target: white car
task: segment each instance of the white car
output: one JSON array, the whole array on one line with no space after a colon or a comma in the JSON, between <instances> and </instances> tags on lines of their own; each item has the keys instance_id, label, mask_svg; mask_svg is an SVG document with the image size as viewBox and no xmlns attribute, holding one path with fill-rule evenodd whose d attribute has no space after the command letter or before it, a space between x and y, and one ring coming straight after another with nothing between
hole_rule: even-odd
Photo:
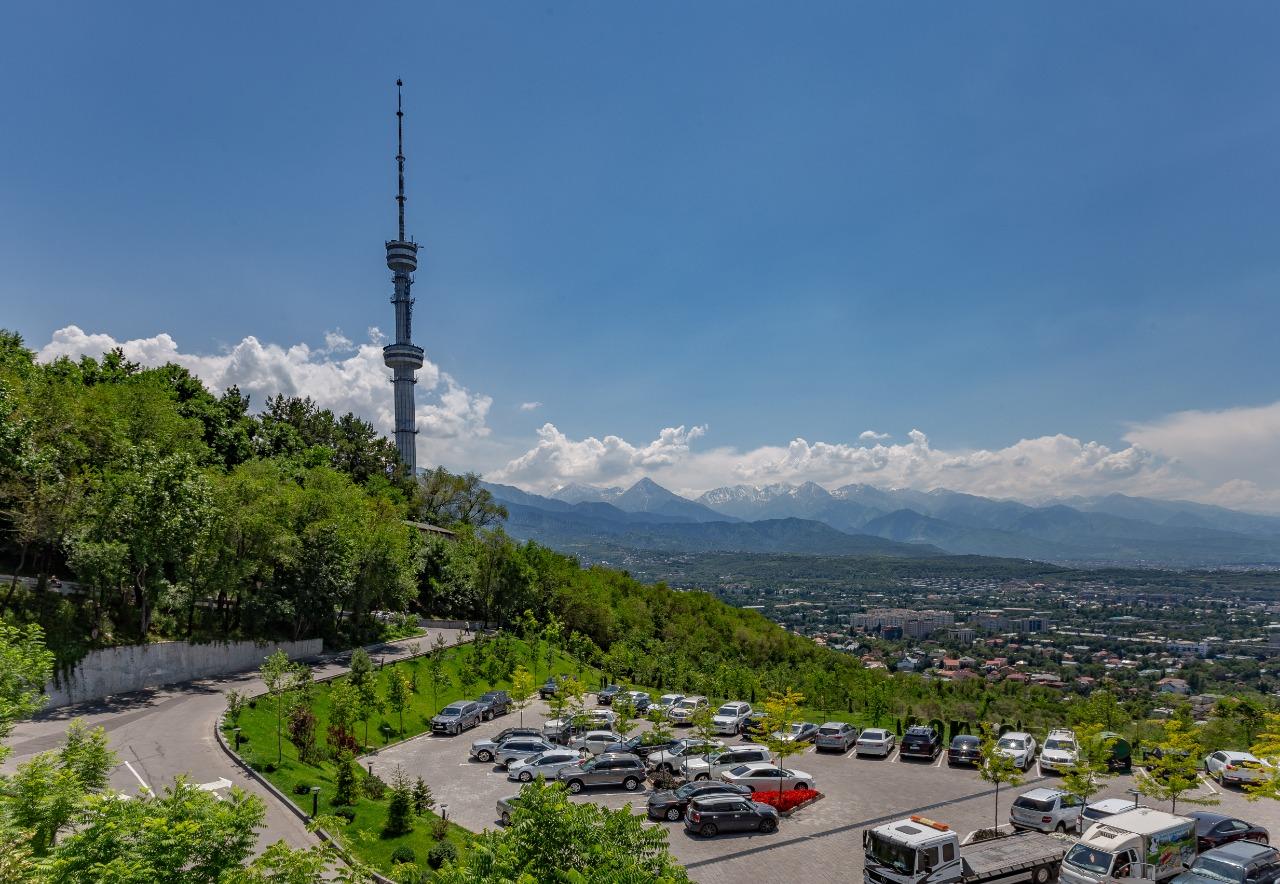
<instances>
[{"instance_id":1,"label":"white car","mask_svg":"<svg viewBox=\"0 0 1280 884\"><path fill-rule=\"evenodd\" d=\"M722 748L724 744L718 740L709 741L693 738L680 740L671 748L649 755L645 760L648 766L655 769L673 772L683 769L686 759L691 760L705 752Z\"/></svg>"},{"instance_id":2,"label":"white car","mask_svg":"<svg viewBox=\"0 0 1280 884\"><path fill-rule=\"evenodd\" d=\"M1009 820L1015 829L1033 829L1045 832L1083 831L1081 813L1083 802L1077 797L1060 790L1040 788L1027 792L1015 799L1011 805Z\"/></svg>"},{"instance_id":3,"label":"white car","mask_svg":"<svg viewBox=\"0 0 1280 884\"><path fill-rule=\"evenodd\" d=\"M618 722L619 714L611 709L603 708L595 708L585 712L585 720L588 725L602 728L611 728Z\"/></svg>"},{"instance_id":4,"label":"white car","mask_svg":"<svg viewBox=\"0 0 1280 884\"><path fill-rule=\"evenodd\" d=\"M705 696L693 695L683 697L668 710L668 717L674 724L681 725L691 724L694 716L709 707L709 701Z\"/></svg>"},{"instance_id":5,"label":"white car","mask_svg":"<svg viewBox=\"0 0 1280 884\"><path fill-rule=\"evenodd\" d=\"M1023 732L1008 732L999 738L996 748L998 752L1012 759L1017 766L1023 770L1029 769L1034 762L1036 751L1036 741L1030 734Z\"/></svg>"},{"instance_id":6,"label":"white car","mask_svg":"<svg viewBox=\"0 0 1280 884\"><path fill-rule=\"evenodd\" d=\"M745 763L768 762L772 760L772 755L767 747L748 744L726 746L721 749L711 749L705 757L701 754L687 758L683 769L687 777L691 780L719 779L721 773Z\"/></svg>"},{"instance_id":7,"label":"white car","mask_svg":"<svg viewBox=\"0 0 1280 884\"><path fill-rule=\"evenodd\" d=\"M742 764L721 773L718 779L728 783L745 786L755 791L782 791L810 788L815 781L809 773L798 770L781 768L771 762L754 762Z\"/></svg>"},{"instance_id":8,"label":"white car","mask_svg":"<svg viewBox=\"0 0 1280 884\"><path fill-rule=\"evenodd\" d=\"M896 742L896 735L888 730L877 728L870 728L862 731L855 744L855 755L877 755L886 757L893 753Z\"/></svg>"},{"instance_id":9,"label":"white car","mask_svg":"<svg viewBox=\"0 0 1280 884\"><path fill-rule=\"evenodd\" d=\"M744 722L753 711L751 705L745 702L729 702L721 706L712 717L712 727L717 734L736 735L740 733Z\"/></svg>"},{"instance_id":10,"label":"white car","mask_svg":"<svg viewBox=\"0 0 1280 884\"><path fill-rule=\"evenodd\" d=\"M624 738L616 732L601 730L593 730L571 738L569 742L570 748L587 750L593 755L598 755L611 745L622 742Z\"/></svg>"},{"instance_id":11,"label":"white car","mask_svg":"<svg viewBox=\"0 0 1280 884\"><path fill-rule=\"evenodd\" d=\"M667 716L674 705L684 698L684 695L678 694L664 694L657 699L653 704L651 708L656 708L660 711L662 715Z\"/></svg>"},{"instance_id":12,"label":"white car","mask_svg":"<svg viewBox=\"0 0 1280 884\"><path fill-rule=\"evenodd\" d=\"M1109 798L1111 799L1103 799L1087 805L1082 812L1083 821L1082 825L1086 827L1114 815L1137 809L1145 809L1149 806L1141 804L1129 799Z\"/></svg>"},{"instance_id":13,"label":"white car","mask_svg":"<svg viewBox=\"0 0 1280 884\"><path fill-rule=\"evenodd\" d=\"M1207 755L1203 762L1203 768L1210 776L1216 778L1221 783L1233 783L1240 784L1254 782L1267 778L1270 774L1272 766L1268 763L1247 752L1220 750Z\"/></svg>"},{"instance_id":14,"label":"white car","mask_svg":"<svg viewBox=\"0 0 1280 884\"><path fill-rule=\"evenodd\" d=\"M558 770L582 763L585 755L579 750L555 749L543 752L528 758L512 761L508 768L508 779L520 782L530 782L539 775L549 782L555 782Z\"/></svg>"},{"instance_id":15,"label":"white car","mask_svg":"<svg viewBox=\"0 0 1280 884\"><path fill-rule=\"evenodd\" d=\"M1040 759L1041 771L1062 772L1068 770L1076 763L1079 750L1073 731L1063 729L1050 731L1041 750Z\"/></svg>"}]
</instances>

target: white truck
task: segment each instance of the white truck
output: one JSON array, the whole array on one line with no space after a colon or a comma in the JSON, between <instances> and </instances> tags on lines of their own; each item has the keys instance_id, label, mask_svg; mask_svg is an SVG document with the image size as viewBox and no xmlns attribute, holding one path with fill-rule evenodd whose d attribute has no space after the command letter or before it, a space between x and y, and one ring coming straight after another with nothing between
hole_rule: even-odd
<instances>
[{"instance_id":1,"label":"white truck","mask_svg":"<svg viewBox=\"0 0 1280 884\"><path fill-rule=\"evenodd\" d=\"M921 816L912 817L863 830L864 884L985 884L989 882L1031 881L1035 884L1046 884L1056 878L1068 842L1040 832L1022 832L962 846L958 834L947 825Z\"/></svg>"},{"instance_id":2,"label":"white truck","mask_svg":"<svg viewBox=\"0 0 1280 884\"><path fill-rule=\"evenodd\" d=\"M1061 875L1064 884L1117 884L1121 882L1163 882L1179 874L1194 860L1197 850L1195 820L1148 808L1138 808L1114 815L1092 825L1068 851L1063 861Z\"/></svg>"}]
</instances>

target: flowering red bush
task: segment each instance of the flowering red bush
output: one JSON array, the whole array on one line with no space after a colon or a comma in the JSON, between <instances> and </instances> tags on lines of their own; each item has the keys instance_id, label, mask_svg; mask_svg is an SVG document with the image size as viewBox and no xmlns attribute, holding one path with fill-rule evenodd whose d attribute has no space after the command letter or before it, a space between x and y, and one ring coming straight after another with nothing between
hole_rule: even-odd
<instances>
[{"instance_id":1,"label":"flowering red bush","mask_svg":"<svg viewBox=\"0 0 1280 884\"><path fill-rule=\"evenodd\" d=\"M781 813L789 811L802 804L820 796L818 790L808 789L796 789L779 792L775 790L766 792L758 791L751 796L753 800L773 806Z\"/></svg>"}]
</instances>

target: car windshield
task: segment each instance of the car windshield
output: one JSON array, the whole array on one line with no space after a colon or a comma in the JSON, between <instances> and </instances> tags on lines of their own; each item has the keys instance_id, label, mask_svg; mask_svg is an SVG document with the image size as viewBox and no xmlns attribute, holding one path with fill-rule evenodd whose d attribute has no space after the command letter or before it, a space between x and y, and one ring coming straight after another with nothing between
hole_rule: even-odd
<instances>
[{"instance_id":1,"label":"car windshield","mask_svg":"<svg viewBox=\"0 0 1280 884\"><path fill-rule=\"evenodd\" d=\"M1071 741L1062 739L1047 739L1044 745L1044 749L1051 750L1074 751L1075 747Z\"/></svg>"},{"instance_id":2,"label":"car windshield","mask_svg":"<svg viewBox=\"0 0 1280 884\"><path fill-rule=\"evenodd\" d=\"M842 731L838 726L824 726L819 729L819 734L824 735L837 735Z\"/></svg>"},{"instance_id":3,"label":"car windshield","mask_svg":"<svg viewBox=\"0 0 1280 884\"><path fill-rule=\"evenodd\" d=\"M1016 799L1013 803L1014 807L1042 812L1046 812L1053 809L1054 803L1052 799L1034 799L1023 796Z\"/></svg>"},{"instance_id":4,"label":"car windshield","mask_svg":"<svg viewBox=\"0 0 1280 884\"><path fill-rule=\"evenodd\" d=\"M747 765L743 764L733 768L729 772L731 775L739 777L746 776L752 769Z\"/></svg>"},{"instance_id":5,"label":"car windshield","mask_svg":"<svg viewBox=\"0 0 1280 884\"><path fill-rule=\"evenodd\" d=\"M1244 869L1221 861L1210 856L1201 856L1194 861L1190 869L1192 873L1204 878L1236 884L1244 880Z\"/></svg>"},{"instance_id":6,"label":"car windshield","mask_svg":"<svg viewBox=\"0 0 1280 884\"><path fill-rule=\"evenodd\" d=\"M868 740L881 740L885 738L885 731L872 729L864 731L859 739Z\"/></svg>"},{"instance_id":7,"label":"car windshield","mask_svg":"<svg viewBox=\"0 0 1280 884\"><path fill-rule=\"evenodd\" d=\"M694 701L690 700L681 700L675 705L679 708L684 709L692 708L696 705Z\"/></svg>"},{"instance_id":8,"label":"car windshield","mask_svg":"<svg viewBox=\"0 0 1280 884\"><path fill-rule=\"evenodd\" d=\"M1005 738L999 741L998 746L1005 749L1022 750L1025 746L1024 741L1019 739Z\"/></svg>"},{"instance_id":9,"label":"car windshield","mask_svg":"<svg viewBox=\"0 0 1280 884\"><path fill-rule=\"evenodd\" d=\"M731 705L726 705L719 708L717 712L718 715L730 716L738 714L738 707Z\"/></svg>"},{"instance_id":10,"label":"car windshield","mask_svg":"<svg viewBox=\"0 0 1280 884\"><path fill-rule=\"evenodd\" d=\"M1106 875L1112 865L1113 854L1091 848L1083 844L1076 844L1066 856L1064 860L1067 864L1098 875Z\"/></svg>"},{"instance_id":11,"label":"car windshield","mask_svg":"<svg viewBox=\"0 0 1280 884\"><path fill-rule=\"evenodd\" d=\"M790 734L797 734L804 730L808 726L802 723L795 723L790 726Z\"/></svg>"},{"instance_id":12,"label":"car windshield","mask_svg":"<svg viewBox=\"0 0 1280 884\"><path fill-rule=\"evenodd\" d=\"M914 851L910 848L890 841L872 833L870 840L870 855L875 861L892 869L899 874L909 874L913 871L914 859Z\"/></svg>"},{"instance_id":13,"label":"car windshield","mask_svg":"<svg viewBox=\"0 0 1280 884\"><path fill-rule=\"evenodd\" d=\"M452 706L452 705L444 708L439 714L446 717L456 717L462 713L462 706Z\"/></svg>"},{"instance_id":14,"label":"car windshield","mask_svg":"<svg viewBox=\"0 0 1280 884\"><path fill-rule=\"evenodd\" d=\"M975 739L957 738L952 744L957 748L970 748L975 747L979 742Z\"/></svg>"}]
</instances>

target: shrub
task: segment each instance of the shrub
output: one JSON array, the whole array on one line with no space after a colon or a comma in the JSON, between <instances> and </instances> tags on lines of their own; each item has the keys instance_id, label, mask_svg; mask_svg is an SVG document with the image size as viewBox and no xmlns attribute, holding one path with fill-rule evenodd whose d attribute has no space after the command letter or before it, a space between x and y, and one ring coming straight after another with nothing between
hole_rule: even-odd
<instances>
[{"instance_id":1,"label":"shrub","mask_svg":"<svg viewBox=\"0 0 1280 884\"><path fill-rule=\"evenodd\" d=\"M431 830L433 838L437 841L443 842L447 837L449 829L449 825L448 821L442 818L435 818L431 824Z\"/></svg>"},{"instance_id":2,"label":"shrub","mask_svg":"<svg viewBox=\"0 0 1280 884\"><path fill-rule=\"evenodd\" d=\"M277 764L273 761L268 761L263 765L262 770L268 773L274 773L277 769Z\"/></svg>"},{"instance_id":3,"label":"shrub","mask_svg":"<svg viewBox=\"0 0 1280 884\"><path fill-rule=\"evenodd\" d=\"M298 782L293 789L293 793L297 795L305 795L310 793L311 784L304 782Z\"/></svg>"},{"instance_id":4,"label":"shrub","mask_svg":"<svg viewBox=\"0 0 1280 884\"><path fill-rule=\"evenodd\" d=\"M391 863L416 863L416 854L414 850L407 846L403 845L396 848L391 855Z\"/></svg>"},{"instance_id":5,"label":"shrub","mask_svg":"<svg viewBox=\"0 0 1280 884\"><path fill-rule=\"evenodd\" d=\"M347 807L339 807L333 811L333 815L343 818L349 824L354 821L356 814L355 808Z\"/></svg>"},{"instance_id":6,"label":"shrub","mask_svg":"<svg viewBox=\"0 0 1280 884\"><path fill-rule=\"evenodd\" d=\"M366 774L361 785L361 790L365 796L373 800L380 800L385 797L388 787L386 782L375 775L371 774Z\"/></svg>"},{"instance_id":7,"label":"shrub","mask_svg":"<svg viewBox=\"0 0 1280 884\"><path fill-rule=\"evenodd\" d=\"M757 792L750 797L755 801L771 805L781 813L787 812L802 804L815 798L821 794L817 791L812 789L797 790Z\"/></svg>"},{"instance_id":8,"label":"shrub","mask_svg":"<svg viewBox=\"0 0 1280 884\"><path fill-rule=\"evenodd\" d=\"M660 791L668 791L676 789L684 781L675 774L669 771L663 770L659 770L654 773L651 778L653 783L654 789Z\"/></svg>"},{"instance_id":9,"label":"shrub","mask_svg":"<svg viewBox=\"0 0 1280 884\"><path fill-rule=\"evenodd\" d=\"M429 851L427 857L427 865L433 870L437 870L443 866L446 862L451 862L457 858L457 848L451 841L441 841L433 846Z\"/></svg>"}]
</instances>

